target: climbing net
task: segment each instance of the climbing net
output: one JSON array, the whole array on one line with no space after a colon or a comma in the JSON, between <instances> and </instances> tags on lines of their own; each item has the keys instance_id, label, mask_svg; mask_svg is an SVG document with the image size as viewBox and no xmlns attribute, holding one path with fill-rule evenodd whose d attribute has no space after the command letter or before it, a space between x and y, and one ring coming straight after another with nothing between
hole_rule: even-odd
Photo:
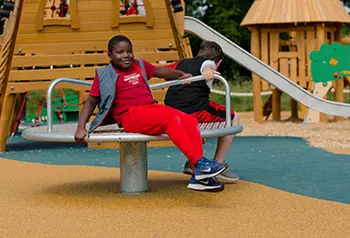
<instances>
[{"instance_id":1,"label":"climbing net","mask_svg":"<svg viewBox=\"0 0 350 238\"><path fill-rule=\"evenodd\" d=\"M122 0L121 3L121 7L120 14L123 15L128 15L126 16L133 15L137 15L142 13L139 11L139 7L144 7L142 1L138 0L131 1L127 0Z\"/></svg>"},{"instance_id":2,"label":"climbing net","mask_svg":"<svg viewBox=\"0 0 350 238\"><path fill-rule=\"evenodd\" d=\"M47 121L47 116L42 115L43 110L47 108L47 103L45 98L43 95L44 91L40 91L39 98L35 97L30 97L28 90L24 96L23 100L22 100L20 109L16 117L16 123L11 134L15 134L17 130L19 125L21 124L25 126L36 127L41 125ZM66 108L71 107L78 107L84 104L86 102L84 101L76 103L68 103L68 101L64 89L60 89L60 97L57 99L52 101L53 108L57 114L57 118L59 119L59 123L62 124L64 123L63 117L63 113ZM27 123L21 119L25 116L26 106L30 104L35 105L36 109L35 118L31 120L31 123ZM69 101L74 101L79 100L79 95L69 99Z\"/></svg>"}]
</instances>

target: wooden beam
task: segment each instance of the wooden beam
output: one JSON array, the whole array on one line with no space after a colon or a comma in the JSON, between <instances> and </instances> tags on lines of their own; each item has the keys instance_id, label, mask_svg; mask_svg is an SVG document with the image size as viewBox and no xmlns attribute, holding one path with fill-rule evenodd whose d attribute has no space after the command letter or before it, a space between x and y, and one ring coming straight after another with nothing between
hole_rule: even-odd
<instances>
[{"instance_id":1,"label":"wooden beam","mask_svg":"<svg viewBox=\"0 0 350 238\"><path fill-rule=\"evenodd\" d=\"M45 0L40 0L39 4L37 8L36 17L36 27L37 31L39 31L43 30L44 26L43 22L44 18L44 11L47 1Z\"/></svg>"},{"instance_id":2,"label":"wooden beam","mask_svg":"<svg viewBox=\"0 0 350 238\"><path fill-rule=\"evenodd\" d=\"M287 58L289 59L294 58L298 58L298 52L278 52L277 54L279 59L283 58Z\"/></svg>"},{"instance_id":3,"label":"wooden beam","mask_svg":"<svg viewBox=\"0 0 350 238\"><path fill-rule=\"evenodd\" d=\"M297 82L297 58L294 58L290 59L290 78L293 82ZM291 99L291 118L294 119L298 119L298 102L292 98ZM297 52L294 53L298 54Z\"/></svg>"},{"instance_id":4,"label":"wooden beam","mask_svg":"<svg viewBox=\"0 0 350 238\"><path fill-rule=\"evenodd\" d=\"M338 102L344 102L344 80L345 79L341 78L335 81L335 101ZM336 122L343 121L344 119L344 117L336 116L334 118Z\"/></svg>"},{"instance_id":5,"label":"wooden beam","mask_svg":"<svg viewBox=\"0 0 350 238\"><path fill-rule=\"evenodd\" d=\"M81 52L90 51L106 51L107 49L108 39L104 39L100 41L75 42L71 42L68 44L64 42L56 42L46 43L45 45L34 43L30 43L26 42L22 43L17 43L16 46L15 53L26 54L31 54L33 53L38 54L42 53L49 54L61 54ZM139 52L146 49L164 49L175 50L175 43L174 39L170 38L163 38L159 39L152 39L147 41L141 40L132 40L133 44L134 52Z\"/></svg>"},{"instance_id":6,"label":"wooden beam","mask_svg":"<svg viewBox=\"0 0 350 238\"><path fill-rule=\"evenodd\" d=\"M316 49L319 50L324 43L328 41L327 40L326 30L325 26L321 24L317 24L316 29L317 40L316 43ZM328 118L326 114L322 113L320 113L320 122L326 123L327 121L328 123ZM310 64L309 62L309 69L311 69L311 61L309 60ZM323 96L325 97L328 95L326 94ZM311 76L311 72L310 75L308 76Z\"/></svg>"},{"instance_id":7,"label":"wooden beam","mask_svg":"<svg viewBox=\"0 0 350 238\"><path fill-rule=\"evenodd\" d=\"M6 90L6 86L9 80L10 76L10 72L14 50L17 38L17 35L20 21L20 17L22 13L22 9L24 0L17 0L15 3L15 7L7 23L6 31L4 35L5 42L5 46L4 47L9 44L9 54L4 58L1 60L7 60L6 64L7 64L8 68L7 66L4 71L2 73L0 80L1 84L0 91L0 118L2 118L2 112L1 108L3 107L4 97Z\"/></svg>"},{"instance_id":8,"label":"wooden beam","mask_svg":"<svg viewBox=\"0 0 350 238\"><path fill-rule=\"evenodd\" d=\"M283 32L300 31L314 31L314 27L312 26L295 26L293 27L277 27L275 28L271 27L267 27L261 28L261 31L264 32L270 32L279 33Z\"/></svg>"},{"instance_id":9,"label":"wooden beam","mask_svg":"<svg viewBox=\"0 0 350 238\"><path fill-rule=\"evenodd\" d=\"M58 65L56 66L65 65L73 65L96 64L108 64L110 60L107 55L108 54L102 53L98 54L61 54L39 55L34 55L14 56L13 59L12 67L24 67L41 66L45 66ZM174 61L178 60L178 55L177 51L164 51L160 52L135 52L135 57L141 58L153 63L161 61Z\"/></svg>"},{"instance_id":10,"label":"wooden beam","mask_svg":"<svg viewBox=\"0 0 350 238\"><path fill-rule=\"evenodd\" d=\"M68 33L62 34L61 33L43 34L35 33L37 34L30 34L18 35L17 39L18 43L24 44L31 43L44 44L48 43L63 42L82 42L103 41L108 42L108 38L109 39L115 36L116 32L112 30L108 31L102 31L97 34L94 32L79 32L79 35L75 32ZM131 39L136 40L141 40L145 41L150 40L165 38L166 39L172 38L173 34L172 29L157 29L153 30L149 29L141 32L139 31L126 31L122 34Z\"/></svg>"},{"instance_id":11,"label":"wooden beam","mask_svg":"<svg viewBox=\"0 0 350 238\"><path fill-rule=\"evenodd\" d=\"M277 88L273 90L272 91L272 116L274 121L280 121L281 119L281 92Z\"/></svg>"},{"instance_id":12,"label":"wooden beam","mask_svg":"<svg viewBox=\"0 0 350 238\"><path fill-rule=\"evenodd\" d=\"M12 95L7 95L5 96L3 105L1 110L0 125L0 152L5 152L6 150L6 145L7 139L10 134L10 129L12 112L15 111L15 101L16 95L14 94L10 94Z\"/></svg>"},{"instance_id":13,"label":"wooden beam","mask_svg":"<svg viewBox=\"0 0 350 238\"><path fill-rule=\"evenodd\" d=\"M252 84L253 90L253 94L254 120L257 122L262 123L263 121L263 105L261 95L261 81L259 76L253 73L252 76L253 81ZM260 59L260 38L259 29L257 28L252 28L251 37L251 53L256 57Z\"/></svg>"},{"instance_id":14,"label":"wooden beam","mask_svg":"<svg viewBox=\"0 0 350 238\"><path fill-rule=\"evenodd\" d=\"M335 101L340 102L344 102L344 82L343 78L336 80L335 85ZM335 41L341 41L342 37L342 26L341 24L337 24L337 27L335 33L334 31L334 35ZM336 122L343 121L344 119L344 117L340 117L336 116L334 118Z\"/></svg>"},{"instance_id":15,"label":"wooden beam","mask_svg":"<svg viewBox=\"0 0 350 238\"><path fill-rule=\"evenodd\" d=\"M88 67L84 68L69 68L51 69L53 70L47 69L29 70L25 70L11 71L9 81L27 81L34 80L32 81L39 80L51 80L56 79L60 77L77 78L94 78L95 76L95 67Z\"/></svg>"}]
</instances>

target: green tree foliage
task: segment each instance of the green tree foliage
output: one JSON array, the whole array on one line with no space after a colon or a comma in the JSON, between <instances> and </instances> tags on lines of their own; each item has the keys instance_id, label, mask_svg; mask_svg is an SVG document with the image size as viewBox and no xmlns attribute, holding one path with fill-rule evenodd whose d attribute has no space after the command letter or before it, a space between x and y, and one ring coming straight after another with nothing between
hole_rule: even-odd
<instances>
[{"instance_id":1,"label":"green tree foliage","mask_svg":"<svg viewBox=\"0 0 350 238\"><path fill-rule=\"evenodd\" d=\"M349 6L350 8L350 0L342 0L342 1L345 6Z\"/></svg>"},{"instance_id":2,"label":"green tree foliage","mask_svg":"<svg viewBox=\"0 0 350 238\"><path fill-rule=\"evenodd\" d=\"M349 35L350 33L350 24L344 24L343 29L343 35ZM342 0L343 4L348 7L350 8L350 0Z\"/></svg>"}]
</instances>

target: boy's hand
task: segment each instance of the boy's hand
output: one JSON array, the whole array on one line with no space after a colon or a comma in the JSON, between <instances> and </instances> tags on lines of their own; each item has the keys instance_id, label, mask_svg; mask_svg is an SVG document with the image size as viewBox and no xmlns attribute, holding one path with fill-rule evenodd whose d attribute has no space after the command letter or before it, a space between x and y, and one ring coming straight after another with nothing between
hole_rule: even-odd
<instances>
[{"instance_id":1,"label":"boy's hand","mask_svg":"<svg viewBox=\"0 0 350 238\"><path fill-rule=\"evenodd\" d=\"M192 77L192 74L185 73L178 79L186 79Z\"/></svg>"},{"instance_id":2,"label":"boy's hand","mask_svg":"<svg viewBox=\"0 0 350 238\"><path fill-rule=\"evenodd\" d=\"M192 76L192 74L185 73L178 79L182 80L185 79L193 77ZM191 84L191 82L190 82L181 83L184 85L185 84Z\"/></svg>"},{"instance_id":3,"label":"boy's hand","mask_svg":"<svg viewBox=\"0 0 350 238\"><path fill-rule=\"evenodd\" d=\"M213 80L214 78L214 74L220 75L220 73L219 72L214 70L210 67L207 67L203 70L202 75L205 81L206 80Z\"/></svg>"},{"instance_id":4,"label":"boy's hand","mask_svg":"<svg viewBox=\"0 0 350 238\"><path fill-rule=\"evenodd\" d=\"M85 128L77 128L77 129L74 136L75 142L79 144L87 144L87 142L86 138L88 137L88 133Z\"/></svg>"}]
</instances>

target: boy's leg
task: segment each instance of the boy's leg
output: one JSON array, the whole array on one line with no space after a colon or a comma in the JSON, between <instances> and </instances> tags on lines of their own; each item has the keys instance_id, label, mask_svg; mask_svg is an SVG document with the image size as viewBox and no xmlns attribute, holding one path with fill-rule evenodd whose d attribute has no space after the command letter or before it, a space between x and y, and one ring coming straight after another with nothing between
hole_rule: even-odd
<instances>
[{"instance_id":1,"label":"boy's leg","mask_svg":"<svg viewBox=\"0 0 350 238\"><path fill-rule=\"evenodd\" d=\"M228 135L226 136L218 137L217 147L216 149L215 156L215 160L217 160L219 162L225 162L225 160L226 156L234 138L235 138L235 135ZM240 118L238 114L236 113L235 112L235 116L232 122L232 123L237 124L241 123L240 122Z\"/></svg>"},{"instance_id":2,"label":"boy's leg","mask_svg":"<svg viewBox=\"0 0 350 238\"><path fill-rule=\"evenodd\" d=\"M209 178L217 175L224 171L226 168L224 164L209 160L203 156L202 142L197 120L193 117L182 112L167 106L155 104L150 105L142 105L133 107L124 115L122 123L125 130L129 132L153 135L157 135L166 133L174 143L185 155L189 160L193 168L194 175L197 180Z\"/></svg>"},{"instance_id":3,"label":"boy's leg","mask_svg":"<svg viewBox=\"0 0 350 238\"><path fill-rule=\"evenodd\" d=\"M215 122L222 122L226 120L226 107L222 105L216 103L211 100L208 108L200 112L191 115L195 116L200 123ZM221 163L226 163L226 157L230 147L236 135L228 135L226 136L218 137L217 145L214 157L215 160ZM239 176L229 170L225 170L223 173L218 176L219 178L232 181L239 179ZM240 124L240 119L239 115L235 112L231 110L232 124Z\"/></svg>"},{"instance_id":4,"label":"boy's leg","mask_svg":"<svg viewBox=\"0 0 350 238\"><path fill-rule=\"evenodd\" d=\"M226 163L226 159L225 159L229 149L234 139L235 135L228 135L226 136L218 137L217 145L214 157L215 160L221 163ZM190 165L186 163L183 172L186 174L191 174L191 168L189 167ZM233 179L236 180L239 178L234 174L231 175L235 178Z\"/></svg>"},{"instance_id":5,"label":"boy's leg","mask_svg":"<svg viewBox=\"0 0 350 238\"><path fill-rule=\"evenodd\" d=\"M142 105L133 107L127 112L124 115L122 123L125 130L129 132L153 135L157 135L166 133L174 143L184 154L192 164L196 164L197 160L203 157L203 150L199 134L197 141L193 140L186 131L183 123L173 110L169 110L169 107L157 104L152 104L150 105ZM200 133L194 129L199 127L196 119L187 122L186 128L192 128L191 133L193 134Z\"/></svg>"},{"instance_id":6,"label":"boy's leg","mask_svg":"<svg viewBox=\"0 0 350 238\"><path fill-rule=\"evenodd\" d=\"M183 113L179 111L178 117L179 116L181 121L184 128L188 134L188 135L192 141L201 141L202 146L202 150L203 150L203 146L202 139L201 137L197 119L194 117L185 113ZM197 126L195 127L191 125L196 124ZM190 121L191 123L188 122ZM192 172L191 173L192 175Z\"/></svg>"}]
</instances>

